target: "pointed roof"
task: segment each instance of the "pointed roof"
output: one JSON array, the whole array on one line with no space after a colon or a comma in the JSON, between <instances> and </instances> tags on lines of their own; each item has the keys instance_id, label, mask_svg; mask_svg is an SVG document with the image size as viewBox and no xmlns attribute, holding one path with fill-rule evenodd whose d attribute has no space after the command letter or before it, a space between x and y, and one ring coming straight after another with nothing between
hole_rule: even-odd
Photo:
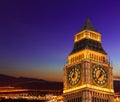
<instances>
[{"instance_id":1,"label":"pointed roof","mask_svg":"<svg viewBox=\"0 0 120 102\"><path fill-rule=\"evenodd\" d=\"M85 22L80 31L86 30L90 30L93 31L98 32L91 23L89 19L87 18Z\"/></svg>"},{"instance_id":2,"label":"pointed roof","mask_svg":"<svg viewBox=\"0 0 120 102\"><path fill-rule=\"evenodd\" d=\"M97 41L90 39L85 39L87 38L80 40L79 41L74 43L74 46L72 52L69 54L71 54L81 51L85 49L87 49L101 53L106 54L107 54L103 48L101 43Z\"/></svg>"}]
</instances>

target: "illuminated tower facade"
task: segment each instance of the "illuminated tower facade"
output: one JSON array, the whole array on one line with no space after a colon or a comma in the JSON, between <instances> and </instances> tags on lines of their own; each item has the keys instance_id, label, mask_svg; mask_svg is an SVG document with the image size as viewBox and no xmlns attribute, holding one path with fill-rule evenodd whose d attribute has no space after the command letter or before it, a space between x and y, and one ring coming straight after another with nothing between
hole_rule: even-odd
<instances>
[{"instance_id":1,"label":"illuminated tower facade","mask_svg":"<svg viewBox=\"0 0 120 102\"><path fill-rule=\"evenodd\" d=\"M89 19L87 19L85 23L81 29L74 37L74 45L73 49L69 55L68 58L68 60L65 66L64 67L64 85L63 94L64 102L113 102L114 91L113 88L113 76L112 69L113 69L108 60L108 56L102 46L101 36L100 32L99 32L94 28Z\"/></svg>"}]
</instances>

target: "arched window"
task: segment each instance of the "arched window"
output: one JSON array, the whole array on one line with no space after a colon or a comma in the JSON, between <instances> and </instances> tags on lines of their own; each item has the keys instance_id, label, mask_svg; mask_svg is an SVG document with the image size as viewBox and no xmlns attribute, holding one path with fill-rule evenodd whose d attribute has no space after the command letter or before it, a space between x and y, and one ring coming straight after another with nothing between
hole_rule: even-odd
<instances>
[{"instance_id":1,"label":"arched window","mask_svg":"<svg viewBox=\"0 0 120 102\"><path fill-rule=\"evenodd\" d=\"M98 61L98 56L96 56L96 60Z\"/></svg>"},{"instance_id":2,"label":"arched window","mask_svg":"<svg viewBox=\"0 0 120 102\"><path fill-rule=\"evenodd\" d=\"M105 57L103 55L103 62L105 62Z\"/></svg>"}]
</instances>

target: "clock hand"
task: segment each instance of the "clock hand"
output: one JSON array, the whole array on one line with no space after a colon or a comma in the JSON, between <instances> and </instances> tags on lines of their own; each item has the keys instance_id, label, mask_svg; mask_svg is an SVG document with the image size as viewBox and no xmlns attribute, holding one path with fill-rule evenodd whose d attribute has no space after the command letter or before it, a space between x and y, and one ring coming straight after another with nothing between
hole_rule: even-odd
<instances>
[{"instance_id":1,"label":"clock hand","mask_svg":"<svg viewBox=\"0 0 120 102\"><path fill-rule=\"evenodd\" d=\"M98 78L98 79L101 78L101 77L103 74L101 70L99 75Z\"/></svg>"},{"instance_id":2,"label":"clock hand","mask_svg":"<svg viewBox=\"0 0 120 102\"><path fill-rule=\"evenodd\" d=\"M74 69L72 78L75 78L75 67Z\"/></svg>"}]
</instances>

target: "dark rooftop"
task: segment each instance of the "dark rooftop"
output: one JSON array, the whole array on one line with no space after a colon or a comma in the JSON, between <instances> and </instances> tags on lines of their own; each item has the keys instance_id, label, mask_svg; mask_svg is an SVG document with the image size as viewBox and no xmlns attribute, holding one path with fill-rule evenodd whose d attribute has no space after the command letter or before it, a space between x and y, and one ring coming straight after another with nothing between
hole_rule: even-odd
<instances>
[{"instance_id":1,"label":"dark rooftop","mask_svg":"<svg viewBox=\"0 0 120 102\"><path fill-rule=\"evenodd\" d=\"M100 42L90 39L83 39L79 41L74 44L74 47L71 53L69 54L72 54L85 49L88 49L98 52L105 54L107 54L102 47L102 44Z\"/></svg>"},{"instance_id":2,"label":"dark rooftop","mask_svg":"<svg viewBox=\"0 0 120 102\"><path fill-rule=\"evenodd\" d=\"M98 32L91 23L89 19L86 19L86 20L83 26L80 31L86 30L90 30L93 31Z\"/></svg>"},{"instance_id":3,"label":"dark rooftop","mask_svg":"<svg viewBox=\"0 0 120 102\"><path fill-rule=\"evenodd\" d=\"M114 80L114 91L115 93L120 95L120 80Z\"/></svg>"}]
</instances>

